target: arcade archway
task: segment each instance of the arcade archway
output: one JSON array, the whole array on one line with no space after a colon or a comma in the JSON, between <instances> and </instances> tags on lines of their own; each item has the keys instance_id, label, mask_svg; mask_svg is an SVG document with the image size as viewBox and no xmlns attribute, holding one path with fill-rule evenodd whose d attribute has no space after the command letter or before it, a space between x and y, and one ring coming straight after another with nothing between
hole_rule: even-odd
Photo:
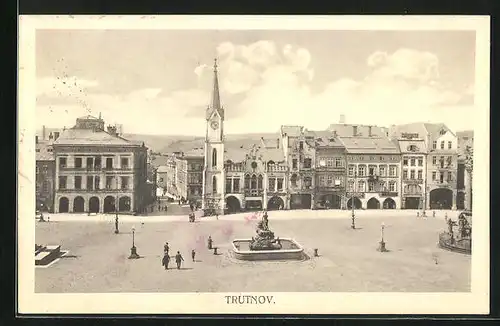
<instances>
[{"instance_id":1,"label":"arcade archway","mask_svg":"<svg viewBox=\"0 0 500 326\"><path fill-rule=\"evenodd\" d=\"M226 203L228 211L228 212L232 213L241 211L241 207L240 202L235 196L228 196L226 199Z\"/></svg>"},{"instance_id":2,"label":"arcade archway","mask_svg":"<svg viewBox=\"0 0 500 326\"><path fill-rule=\"evenodd\" d=\"M73 212L78 213L83 213L85 209L85 201L83 197L79 196L74 198L73 208Z\"/></svg>"},{"instance_id":3,"label":"arcade archway","mask_svg":"<svg viewBox=\"0 0 500 326\"><path fill-rule=\"evenodd\" d=\"M392 198L388 198L384 200L383 204L383 208L386 209L396 209L396 203Z\"/></svg>"},{"instance_id":4,"label":"arcade archway","mask_svg":"<svg viewBox=\"0 0 500 326\"><path fill-rule=\"evenodd\" d=\"M326 209L340 209L341 207L341 202L342 200L340 196L335 194L327 194L329 195L324 195L321 199L322 203Z\"/></svg>"},{"instance_id":5,"label":"arcade archway","mask_svg":"<svg viewBox=\"0 0 500 326\"><path fill-rule=\"evenodd\" d=\"M267 209L270 210L279 210L280 208L284 208L284 202L281 198L277 196L273 196L268 202Z\"/></svg>"},{"instance_id":6,"label":"arcade archway","mask_svg":"<svg viewBox=\"0 0 500 326\"><path fill-rule=\"evenodd\" d=\"M106 196L104 200L104 205L103 209L104 213L110 213L115 212L115 198L112 196Z\"/></svg>"},{"instance_id":7,"label":"arcade archway","mask_svg":"<svg viewBox=\"0 0 500 326\"><path fill-rule=\"evenodd\" d=\"M450 209L452 208L453 198L453 192L451 189L441 188L437 188L439 189L435 189L430 192L430 203L431 209Z\"/></svg>"},{"instance_id":8,"label":"arcade archway","mask_svg":"<svg viewBox=\"0 0 500 326\"><path fill-rule=\"evenodd\" d=\"M68 198L64 197L61 197L59 200L59 212L61 213L65 213L69 212L69 202Z\"/></svg>"},{"instance_id":9,"label":"arcade archway","mask_svg":"<svg viewBox=\"0 0 500 326\"><path fill-rule=\"evenodd\" d=\"M130 197L126 196L124 196L119 199L119 211L122 212L126 212L131 210L131 201Z\"/></svg>"},{"instance_id":10,"label":"arcade archway","mask_svg":"<svg viewBox=\"0 0 500 326\"><path fill-rule=\"evenodd\" d=\"M89 213L97 213L99 212L99 208L100 202L98 197L91 197L89 201Z\"/></svg>"},{"instance_id":11,"label":"arcade archway","mask_svg":"<svg viewBox=\"0 0 500 326\"><path fill-rule=\"evenodd\" d=\"M356 209L360 209L362 208L362 204L360 199L356 197L354 197L354 208ZM348 209L352 209L352 204L353 198L350 198L347 202L347 207Z\"/></svg>"},{"instance_id":12,"label":"arcade archway","mask_svg":"<svg viewBox=\"0 0 500 326\"><path fill-rule=\"evenodd\" d=\"M376 198L372 197L372 198L368 200L367 205L367 209L380 209L380 203Z\"/></svg>"}]
</instances>

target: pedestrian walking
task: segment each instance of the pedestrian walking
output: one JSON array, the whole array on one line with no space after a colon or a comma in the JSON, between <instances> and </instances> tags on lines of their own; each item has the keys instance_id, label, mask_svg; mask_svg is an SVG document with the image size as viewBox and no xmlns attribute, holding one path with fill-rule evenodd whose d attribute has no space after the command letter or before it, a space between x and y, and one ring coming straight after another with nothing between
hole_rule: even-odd
<instances>
[{"instance_id":1,"label":"pedestrian walking","mask_svg":"<svg viewBox=\"0 0 500 326\"><path fill-rule=\"evenodd\" d=\"M169 245L167 241L164 246L164 253L168 254L169 252Z\"/></svg>"},{"instance_id":2,"label":"pedestrian walking","mask_svg":"<svg viewBox=\"0 0 500 326\"><path fill-rule=\"evenodd\" d=\"M182 256L178 250L177 253L175 257L177 268L178 269L180 269L182 261L184 261L183 257Z\"/></svg>"},{"instance_id":3,"label":"pedestrian walking","mask_svg":"<svg viewBox=\"0 0 500 326\"><path fill-rule=\"evenodd\" d=\"M162 260L162 266L164 266L165 270L168 270L168 266L170 261L170 257L168 253L169 252L165 252Z\"/></svg>"},{"instance_id":4,"label":"pedestrian walking","mask_svg":"<svg viewBox=\"0 0 500 326\"><path fill-rule=\"evenodd\" d=\"M212 249L213 241L211 237L212 236L209 236L207 242L207 246L210 251Z\"/></svg>"},{"instance_id":5,"label":"pedestrian walking","mask_svg":"<svg viewBox=\"0 0 500 326\"><path fill-rule=\"evenodd\" d=\"M193 249L191 253L193 263L194 261L195 263L195 257L196 253L194 249Z\"/></svg>"},{"instance_id":6,"label":"pedestrian walking","mask_svg":"<svg viewBox=\"0 0 500 326\"><path fill-rule=\"evenodd\" d=\"M433 211L433 215L431 216L436 217L436 213L437 212Z\"/></svg>"},{"instance_id":7,"label":"pedestrian walking","mask_svg":"<svg viewBox=\"0 0 500 326\"><path fill-rule=\"evenodd\" d=\"M165 205L164 210L166 213L167 211L167 205Z\"/></svg>"}]
</instances>

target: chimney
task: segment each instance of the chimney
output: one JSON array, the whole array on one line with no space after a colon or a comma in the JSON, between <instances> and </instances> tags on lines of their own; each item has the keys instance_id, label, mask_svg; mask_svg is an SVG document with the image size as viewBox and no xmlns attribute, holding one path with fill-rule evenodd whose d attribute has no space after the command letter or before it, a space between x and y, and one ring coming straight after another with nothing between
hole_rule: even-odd
<instances>
[{"instance_id":1,"label":"chimney","mask_svg":"<svg viewBox=\"0 0 500 326\"><path fill-rule=\"evenodd\" d=\"M368 126L368 136L371 137L372 137L372 126Z\"/></svg>"},{"instance_id":2,"label":"chimney","mask_svg":"<svg viewBox=\"0 0 500 326\"><path fill-rule=\"evenodd\" d=\"M45 125L43 125L42 130L42 139L45 140L46 138L46 129Z\"/></svg>"},{"instance_id":3,"label":"chimney","mask_svg":"<svg viewBox=\"0 0 500 326\"><path fill-rule=\"evenodd\" d=\"M54 132L54 141L58 139L60 134L60 132Z\"/></svg>"},{"instance_id":4,"label":"chimney","mask_svg":"<svg viewBox=\"0 0 500 326\"><path fill-rule=\"evenodd\" d=\"M37 136L35 136L35 144L38 144L39 137Z\"/></svg>"},{"instance_id":5,"label":"chimney","mask_svg":"<svg viewBox=\"0 0 500 326\"><path fill-rule=\"evenodd\" d=\"M276 142L278 150L280 147L280 140L281 139L277 138L277 142Z\"/></svg>"},{"instance_id":6,"label":"chimney","mask_svg":"<svg viewBox=\"0 0 500 326\"><path fill-rule=\"evenodd\" d=\"M53 140L53 135L51 131L49 135L49 140Z\"/></svg>"},{"instance_id":7,"label":"chimney","mask_svg":"<svg viewBox=\"0 0 500 326\"><path fill-rule=\"evenodd\" d=\"M358 134L357 130L357 126L353 126L353 136L356 136Z\"/></svg>"},{"instance_id":8,"label":"chimney","mask_svg":"<svg viewBox=\"0 0 500 326\"><path fill-rule=\"evenodd\" d=\"M333 136L336 137L337 137L337 131L335 130L333 130Z\"/></svg>"},{"instance_id":9,"label":"chimney","mask_svg":"<svg viewBox=\"0 0 500 326\"><path fill-rule=\"evenodd\" d=\"M341 114L339 120L339 124L345 124L345 115L343 114Z\"/></svg>"}]
</instances>

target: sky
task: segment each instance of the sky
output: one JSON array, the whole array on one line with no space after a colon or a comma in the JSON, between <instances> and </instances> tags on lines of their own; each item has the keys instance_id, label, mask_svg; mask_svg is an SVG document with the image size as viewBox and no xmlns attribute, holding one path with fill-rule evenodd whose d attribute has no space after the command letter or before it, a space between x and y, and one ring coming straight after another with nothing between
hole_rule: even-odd
<instances>
[{"instance_id":1,"label":"sky","mask_svg":"<svg viewBox=\"0 0 500 326\"><path fill-rule=\"evenodd\" d=\"M473 114L475 73L475 31L357 31L223 30L38 30L36 36L36 121L38 129L44 126L55 128L72 127L79 116L100 114L107 124L121 124L125 133L169 135L205 135L205 111L211 97L214 58L218 59L221 100L225 110L225 132L233 133L275 132L284 124L303 125L312 130L322 130L339 121L340 114L344 114L346 123L387 126L394 124L417 122L444 122L454 130L473 129L472 123L463 117Z\"/></svg>"}]
</instances>

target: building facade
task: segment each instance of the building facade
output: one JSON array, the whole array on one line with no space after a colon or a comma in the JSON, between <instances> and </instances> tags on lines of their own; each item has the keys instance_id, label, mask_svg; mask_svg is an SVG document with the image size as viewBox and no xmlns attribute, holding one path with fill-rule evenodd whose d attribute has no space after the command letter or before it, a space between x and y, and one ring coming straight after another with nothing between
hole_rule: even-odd
<instances>
[{"instance_id":1,"label":"building facade","mask_svg":"<svg viewBox=\"0 0 500 326\"><path fill-rule=\"evenodd\" d=\"M55 211L59 213L111 213L117 210L121 212L142 212L150 201L151 194L147 181L147 149L144 144L130 141L123 138L118 135L115 128L110 126L104 131L104 121L100 118L88 116L77 119L76 124L73 128L64 130L61 135L53 144L55 160L55 178L56 182L55 203Z\"/></svg>"},{"instance_id":2,"label":"building facade","mask_svg":"<svg viewBox=\"0 0 500 326\"><path fill-rule=\"evenodd\" d=\"M401 209L425 209L426 205L427 172L427 152L424 139L420 138L420 135L415 133L403 133L397 140L402 157L402 165L401 192L402 198Z\"/></svg>"},{"instance_id":3,"label":"building facade","mask_svg":"<svg viewBox=\"0 0 500 326\"><path fill-rule=\"evenodd\" d=\"M40 139L37 135L35 140L36 152L36 209L42 211L54 212L55 184L55 161L52 144L54 140L54 137L51 132L48 140Z\"/></svg>"}]
</instances>

